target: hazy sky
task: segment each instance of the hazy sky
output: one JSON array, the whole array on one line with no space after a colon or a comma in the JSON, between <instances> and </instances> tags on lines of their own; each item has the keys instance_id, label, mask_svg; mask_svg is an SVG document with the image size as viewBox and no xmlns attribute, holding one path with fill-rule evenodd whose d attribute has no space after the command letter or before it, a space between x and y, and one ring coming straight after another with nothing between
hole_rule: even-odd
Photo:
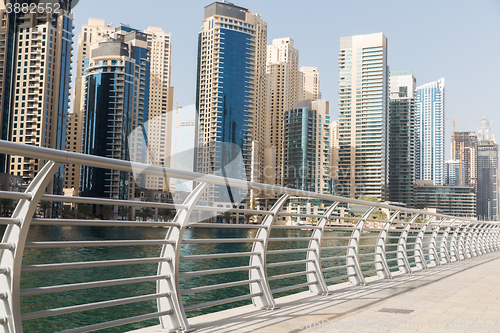
<instances>
[{"instance_id":1,"label":"hazy sky","mask_svg":"<svg viewBox=\"0 0 500 333\"><path fill-rule=\"evenodd\" d=\"M382 32L388 37L388 61L391 71L412 69L419 85L445 77L446 83L445 109L447 117L486 117L492 121L493 131L500 140L500 131L494 128L500 124L500 111L498 99L500 92L500 0L450 1L422 0L414 1L392 0L347 1L241 0L234 3L262 15L262 19L268 24L268 45L273 38L292 37L300 54L300 66L316 66L320 73L322 98L331 101L333 118L338 119L338 58L340 37L345 36ZM91 17L104 19L115 26L122 22L141 30L151 26L161 27L172 34L172 84L174 88L174 102L184 107L195 103L197 47L197 34L201 29L205 6L211 4L210 0L189 0L179 1L163 0L121 1L99 0L82 0L73 10L77 35L81 30L81 25ZM471 125L478 127L480 119L456 120L456 130L475 130ZM446 122L446 152L448 157L452 124L451 120Z\"/></svg>"}]
</instances>

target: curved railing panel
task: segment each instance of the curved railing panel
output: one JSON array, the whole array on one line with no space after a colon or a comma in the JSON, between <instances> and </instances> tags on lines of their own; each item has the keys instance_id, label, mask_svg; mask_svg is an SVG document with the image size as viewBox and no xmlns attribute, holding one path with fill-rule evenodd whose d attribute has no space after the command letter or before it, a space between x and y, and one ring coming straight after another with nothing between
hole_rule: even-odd
<instances>
[{"instance_id":1,"label":"curved railing panel","mask_svg":"<svg viewBox=\"0 0 500 333\"><path fill-rule=\"evenodd\" d=\"M499 250L500 223L478 221L413 209L232 179L48 149L0 141L0 152L50 160L31 183L26 193L0 192L0 197L19 201L11 217L0 217L0 224L7 225L0 248L0 332L23 333L23 323L31 327L31 323L70 315L75 318L99 310L101 323L74 320L82 326L64 329L55 324L49 331L61 329L65 332L87 332L99 329L136 323L158 318L163 330L190 332L189 317L232 306L252 303L259 309L277 309L280 305L280 296L303 291L328 297L329 285L342 282L363 286L369 278L391 278L397 272L404 274L487 254ZM197 181L198 185L182 204L58 196L44 193L56 169L66 163L131 172L138 168L147 174ZM32 218L40 201L87 205L123 207L161 209L175 209L176 213L172 220L139 221L132 219L93 220L86 218ZM233 206L226 208L207 206L198 200L212 184L276 193L279 198L270 210ZM29 226L67 231L68 235L60 239L29 240ZM50 253L71 253L48 262L38 261L36 256L23 260L24 250L59 251ZM316 207L315 213L291 212L283 207L296 199ZM207 211L233 223L194 222L189 217ZM345 216L341 213L346 203L364 206L365 212L361 217ZM23 298L50 297L60 303L49 305L39 302L34 306L22 308ZM35 286L23 287L23 280L30 274L59 277L52 282L38 279ZM95 291L96 298L82 298L61 297L89 290ZM116 306L137 306L130 312L106 312ZM59 282L67 272L78 272L76 281ZM87 274L105 269L111 277L102 279L99 274ZM113 292L126 287L132 294L125 295ZM92 231L88 234L72 233L74 229ZM282 224L287 217L290 222Z\"/></svg>"}]
</instances>

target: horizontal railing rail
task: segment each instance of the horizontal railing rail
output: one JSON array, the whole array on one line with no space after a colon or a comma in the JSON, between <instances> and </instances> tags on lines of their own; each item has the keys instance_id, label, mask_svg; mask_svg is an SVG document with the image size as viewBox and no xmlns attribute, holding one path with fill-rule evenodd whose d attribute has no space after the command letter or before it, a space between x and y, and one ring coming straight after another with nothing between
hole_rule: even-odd
<instances>
[{"instance_id":1,"label":"horizontal railing rail","mask_svg":"<svg viewBox=\"0 0 500 333\"><path fill-rule=\"evenodd\" d=\"M6 227L0 247L0 332L20 333L33 322L71 314L74 320L63 329L56 320L49 330L65 332L86 332L159 318L163 330L185 332L191 330L188 317L223 307L242 305L251 301L258 309L277 309L280 296L307 290L314 294L328 296L330 284L347 281L355 285L365 285L368 277L389 279L396 275L451 263L498 251L500 239L500 224L379 203L310 192L100 157L54 150L4 141L0 141L0 153L43 159L46 163L29 185L25 193L0 191L0 197L18 201L10 217L0 217L0 224ZM44 193L63 163L130 172L141 170L143 174L194 181L196 187L181 204L64 196ZM140 221L120 220L114 216L112 220L93 220L86 218L36 218L39 203L43 200L58 203L176 210L172 220ZM276 193L278 199L273 206L264 210L243 208L206 206L199 200L212 184ZM242 224L192 222L193 212L229 213L229 220L247 213L260 223ZM77 314L98 310L101 314L116 306L130 306L140 303L133 312L120 311L108 316L96 316L95 321L78 320ZM310 214L286 211L284 207L296 198L317 206L317 212ZM45 227L68 232L68 237L52 240L52 233L42 240L29 238L33 230ZM340 207L346 203L365 207L363 216L342 216ZM31 306L25 306L35 297L47 297L58 294L56 305L38 301ZM104 293L95 292L95 297L67 297L87 290L112 290ZM111 272L111 278L100 278L99 269ZM126 286L128 295L115 291ZM386 217L376 214L378 209L385 211ZM71 280L73 276L86 276L81 280ZM76 232L82 230L93 230L90 234Z\"/></svg>"}]
</instances>

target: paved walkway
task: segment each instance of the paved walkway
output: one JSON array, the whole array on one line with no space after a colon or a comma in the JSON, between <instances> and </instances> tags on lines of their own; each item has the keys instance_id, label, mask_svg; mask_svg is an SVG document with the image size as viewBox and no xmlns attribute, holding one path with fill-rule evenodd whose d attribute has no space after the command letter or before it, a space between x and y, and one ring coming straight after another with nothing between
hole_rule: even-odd
<instances>
[{"instance_id":1,"label":"paved walkway","mask_svg":"<svg viewBox=\"0 0 500 333\"><path fill-rule=\"evenodd\" d=\"M276 299L280 309L269 311L257 310L251 305L196 317L189 320L192 327L201 333L246 332L271 333L286 332L457 332L500 332L500 253L493 253L480 257L419 271L410 275L399 275L391 280L377 280L368 278L368 286L350 286L346 284L331 286L331 296L312 296L307 292ZM135 333L148 333L157 332L158 326L135 331Z\"/></svg>"}]
</instances>

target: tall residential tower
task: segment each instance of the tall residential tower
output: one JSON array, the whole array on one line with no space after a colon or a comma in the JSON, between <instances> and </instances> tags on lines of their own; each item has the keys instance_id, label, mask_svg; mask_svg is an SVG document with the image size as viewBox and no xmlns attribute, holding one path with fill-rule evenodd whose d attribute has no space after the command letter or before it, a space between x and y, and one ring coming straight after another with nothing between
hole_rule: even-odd
<instances>
[{"instance_id":1,"label":"tall residential tower","mask_svg":"<svg viewBox=\"0 0 500 333\"><path fill-rule=\"evenodd\" d=\"M388 176L387 172L388 162L388 147L389 71L387 60L387 38L382 32L374 34L342 37L340 41L339 68L340 74L339 109L340 113L339 146L338 194L351 197L357 197L361 195L373 196L381 199L385 199Z\"/></svg>"},{"instance_id":2,"label":"tall residential tower","mask_svg":"<svg viewBox=\"0 0 500 333\"><path fill-rule=\"evenodd\" d=\"M436 186L444 184L444 168L445 156L444 152L445 146L445 78L417 87L416 148L416 180L432 180Z\"/></svg>"},{"instance_id":3,"label":"tall residential tower","mask_svg":"<svg viewBox=\"0 0 500 333\"><path fill-rule=\"evenodd\" d=\"M268 127L267 110L267 100L268 96L266 70L267 24L261 19L260 15L227 2L215 2L206 6L202 29L198 37L198 68L196 105L197 109L196 138L197 154L194 168L199 172L237 178L242 170L246 179L257 182L262 182L264 165L264 147L269 146L269 138L265 132ZM243 164L235 169L226 170L227 161L233 160L235 151L222 150L224 143L232 144L242 152ZM219 187L210 188L207 198L212 201L232 201ZM253 201L253 192L249 201Z\"/></svg>"},{"instance_id":4,"label":"tall residential tower","mask_svg":"<svg viewBox=\"0 0 500 333\"><path fill-rule=\"evenodd\" d=\"M0 30L0 65L3 67L0 72L0 84L2 91L2 97L0 102L1 114L0 124L1 128L1 139L38 146L64 150L66 145L66 123L68 110L72 48L73 17L70 12L71 0L58 1L61 6L57 13L38 12L34 13L8 13L3 0L0 5L0 15L2 19ZM0 164L0 171L6 172L23 177L23 182L28 183L34 178L43 166L42 160L13 155L6 159L5 154ZM64 169L62 165L55 175L53 184L48 186L49 191L62 195ZM21 1L8 1L12 3L21 3Z\"/></svg>"},{"instance_id":5,"label":"tall residential tower","mask_svg":"<svg viewBox=\"0 0 500 333\"><path fill-rule=\"evenodd\" d=\"M390 140L389 149L390 153L389 184L389 192L388 199L393 202L405 203L409 208L413 206L415 175L415 117L416 80L411 71L391 72L390 81L390 111L389 122Z\"/></svg>"}]
</instances>

